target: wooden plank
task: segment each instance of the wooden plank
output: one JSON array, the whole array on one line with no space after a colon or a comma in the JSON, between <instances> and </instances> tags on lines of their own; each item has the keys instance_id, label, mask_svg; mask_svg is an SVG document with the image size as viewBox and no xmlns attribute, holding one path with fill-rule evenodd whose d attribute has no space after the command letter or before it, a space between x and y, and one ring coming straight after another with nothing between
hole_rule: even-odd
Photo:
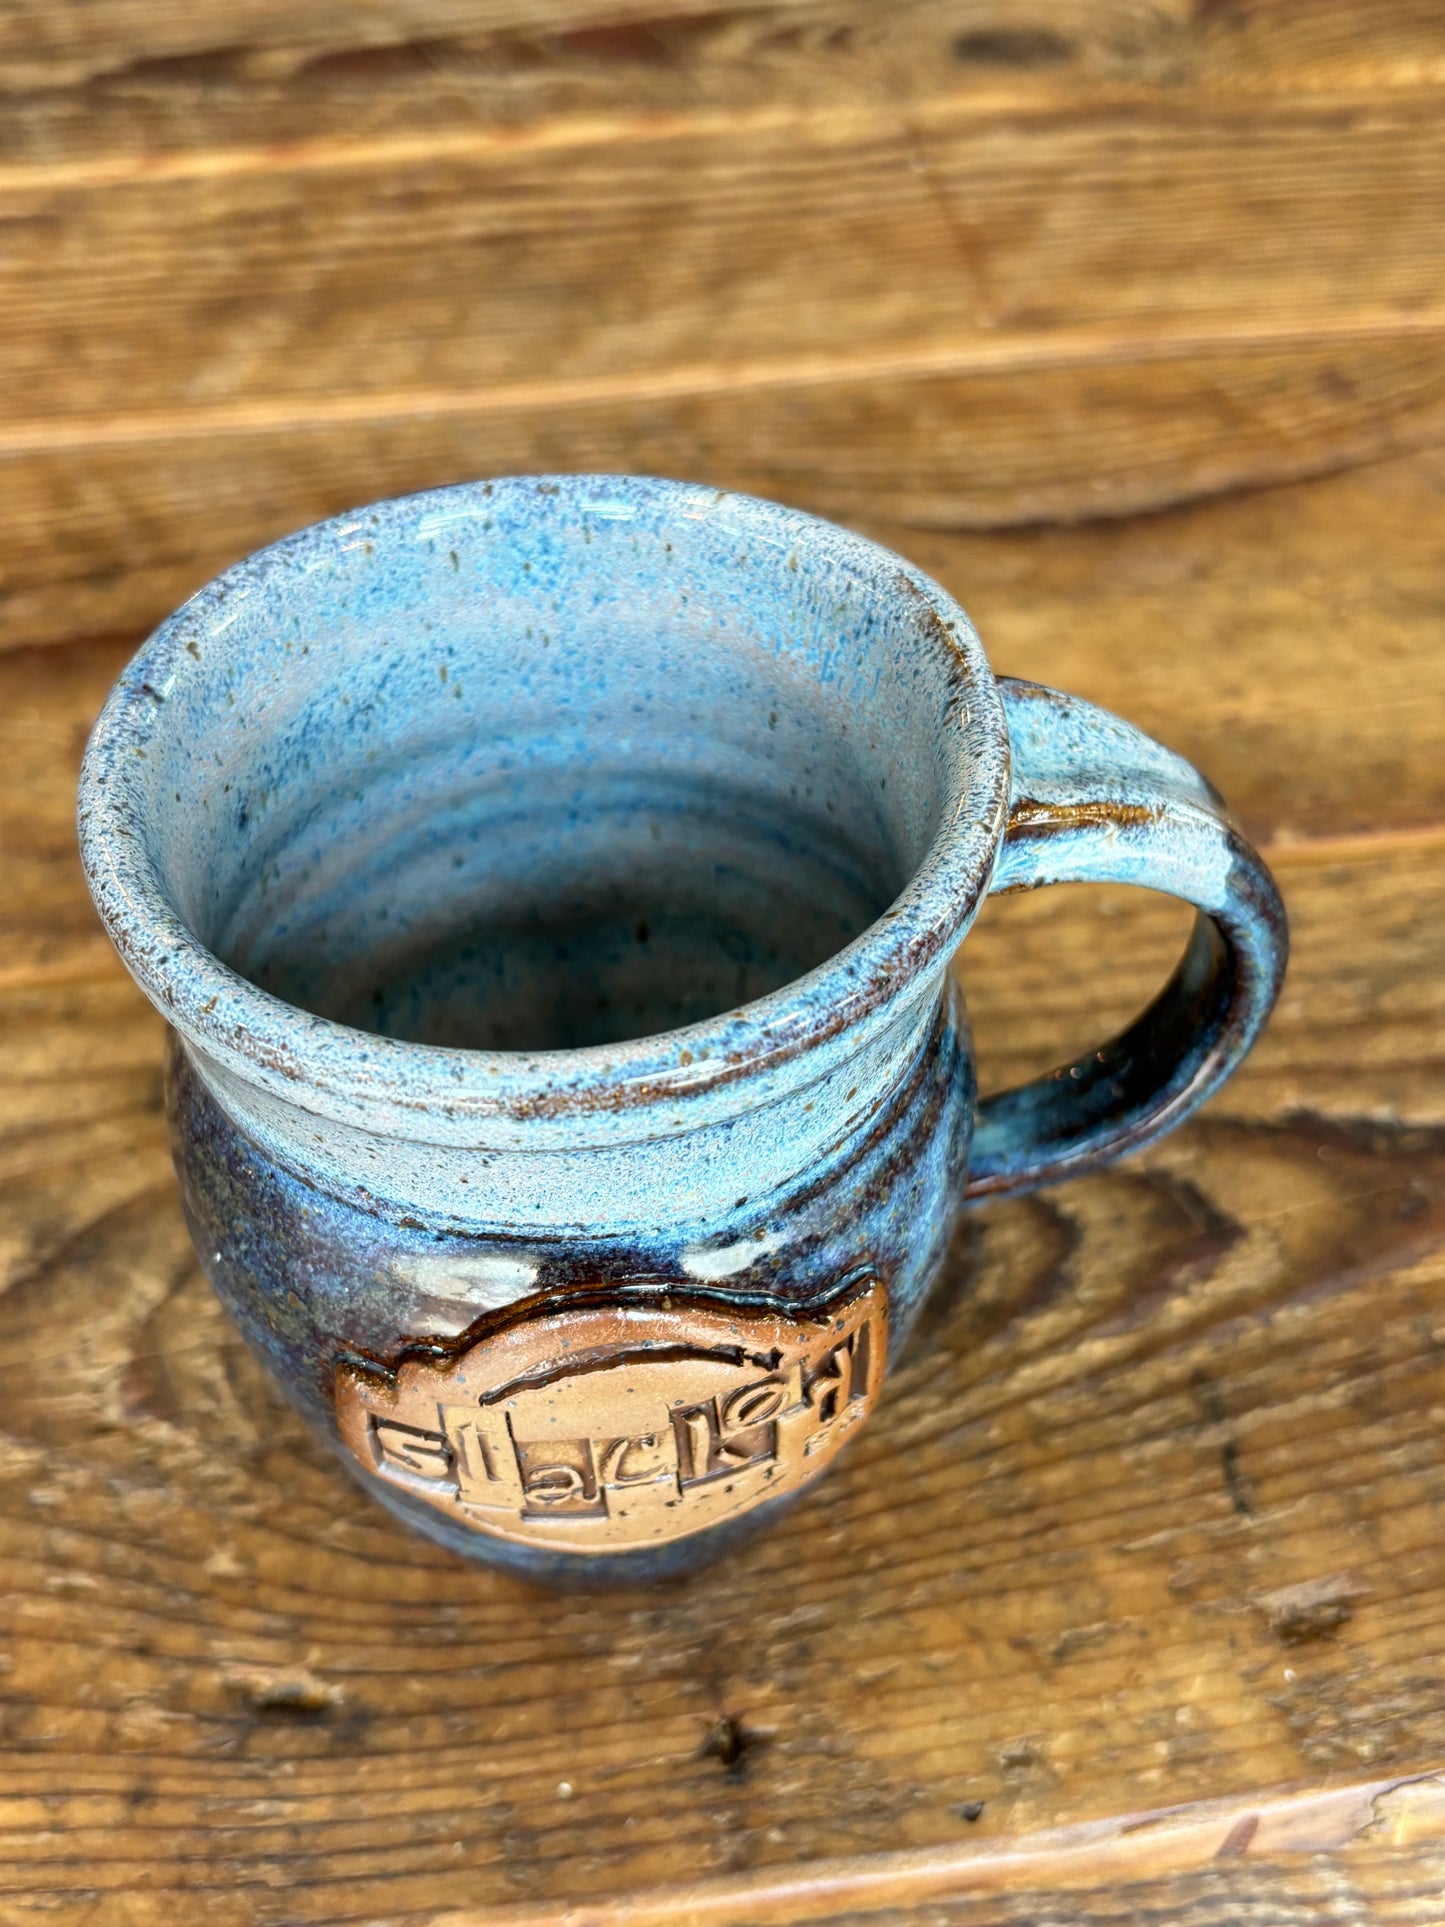
<instances>
[{"instance_id":1,"label":"wooden plank","mask_svg":"<svg viewBox=\"0 0 1445 1927\"><path fill-rule=\"evenodd\" d=\"M465 387L798 360L844 348L850 356L953 351L966 369L971 345L1006 363L1009 343L1061 342L1071 359L1116 359L1137 344L1182 346L1232 336L1373 331L1445 321L1445 265L1436 244L1445 155L1439 93L1394 91L1352 101L1078 100L1049 113L980 116L954 94L806 112L686 117L515 134L474 127L403 153L337 144L293 157L266 151L253 168L143 168L131 182L90 187L39 168L9 171L1 203L8 220L0 374L7 430L28 445L38 396L44 419L204 407L228 400Z\"/></svg>"},{"instance_id":2,"label":"wooden plank","mask_svg":"<svg viewBox=\"0 0 1445 1927\"><path fill-rule=\"evenodd\" d=\"M370 498L492 473L580 469L679 474L786 500L853 522L972 527L1115 515L1264 480L1287 479L1439 440L1445 408L1445 360L1434 337L1284 349L1217 351L1150 363L983 372L822 373L816 381L728 378L698 392L667 393L663 383L598 396L587 383L560 400L540 394L435 395L419 414L415 395L253 419L258 411L88 423L76 443L0 460L8 539L0 588L0 645L150 626L225 563L294 527Z\"/></svg>"},{"instance_id":3,"label":"wooden plank","mask_svg":"<svg viewBox=\"0 0 1445 1927\"><path fill-rule=\"evenodd\" d=\"M584 469L679 474L786 500L883 532L898 546L940 555L945 546L892 525L969 528L1115 516L1264 481L1281 481L1439 441L1445 416L1445 358L1432 338L1213 352L1152 362L972 373L820 374L816 381L729 378L701 391L592 394L585 383L561 402L533 393L436 397L419 416L412 395L392 399L397 415L336 406L248 421L255 412L90 423L75 444L0 459L8 538L0 586L0 645L147 628L226 563L293 528L368 499L491 473ZM1427 611L1402 599L1390 621L1422 622Z\"/></svg>"},{"instance_id":4,"label":"wooden plank","mask_svg":"<svg viewBox=\"0 0 1445 1927\"><path fill-rule=\"evenodd\" d=\"M1303 1920L1340 1896L1385 1923L1432 1920L1440 1853L1425 1810L1379 1805L1310 1860L1276 1852L1277 1786L1370 1788L1445 1761L1440 1335L1445 1331L1445 989L1437 966L1445 911L1441 797L1429 765L1436 701L1440 466L1428 457L1130 525L934 538L924 560L965 592L1006 666L1105 696L1202 757L1267 830L1297 936L1287 996L1252 1063L1203 1116L1138 1163L972 1217L924 1330L856 1452L782 1529L696 1581L600 1598L552 1597L465 1567L397 1530L350 1488L270 1390L202 1283L176 1209L156 1097L159 1028L92 931L69 839L70 788L86 722L121 657L117 645L13 653L0 664L0 936L0 1200L6 1315L0 1323L0 1615L9 1669L0 1674L0 1913L148 1927L202 1912L219 1927L531 1908L534 1922L585 1896L655 1910L695 1883L751 1924L759 1887L833 1921L1128 1920L1149 1905L1191 1927L1230 1927L1249 1897ZM961 961L992 1079L1016 1075L1127 1014L1175 954L1177 920L1122 893L1050 892L993 906ZM1129 1826L1152 1808L1224 1801L1180 1820L1196 1849L1153 1870ZM1047 1831L1096 1823L1121 1846L1086 1878ZM1202 1861L1253 1816L1256 1859ZM990 1899L989 1855L1024 1857Z\"/></svg>"},{"instance_id":5,"label":"wooden plank","mask_svg":"<svg viewBox=\"0 0 1445 1927\"><path fill-rule=\"evenodd\" d=\"M1424 719L1445 714L1445 658L1438 642L1445 573L1440 541L1445 459L1434 452L1293 488L1247 493L1146 519L981 535L940 533L864 524L944 582L971 612L997 670L1056 684L1119 711L1200 764L1262 840L1430 826L1445 817L1437 733Z\"/></svg>"},{"instance_id":6,"label":"wooden plank","mask_svg":"<svg viewBox=\"0 0 1445 1927\"><path fill-rule=\"evenodd\" d=\"M1003 1927L1068 1898L1069 1920L1084 1927L1162 1917L1194 1927L1234 1927L1243 1903L1259 1918L1271 1903L1283 1919L1334 1915L1343 1888L1371 1922L1385 1917L1359 1904L1388 1896L1390 1920L1432 1921L1445 1865L1445 1778L1425 1776L1405 1782L1379 1781L1257 1802L1208 1803L970 1848L864 1856L592 1902L582 1911L525 1905L480 1913L466 1908L432 1918L432 1927L565 1927L777 1927L810 1921L825 1927L916 1921L921 1904L936 1927ZM1403 1836L1414 1850L1405 1862L1393 1849ZM1395 1837L1381 1853L1381 1834Z\"/></svg>"},{"instance_id":7,"label":"wooden plank","mask_svg":"<svg viewBox=\"0 0 1445 1927\"><path fill-rule=\"evenodd\" d=\"M326 0L299 9L276 0L208 1L180 11L155 0L60 0L52 6L12 5L0 17L0 81L11 94L0 152L117 154L196 146L428 128L439 105L502 121L622 104L634 111L763 100L874 98L952 75L976 99L1050 99L1084 81L1126 86L1234 88L1249 93L1432 85L1445 77L1445 33L1433 0L1275 0L1267 7L1230 0L1200 8L1189 0L998 0L985 10L926 0L900 0L883 10L860 0L658 0L628 7L611 0L381 0L363 10Z\"/></svg>"}]
</instances>

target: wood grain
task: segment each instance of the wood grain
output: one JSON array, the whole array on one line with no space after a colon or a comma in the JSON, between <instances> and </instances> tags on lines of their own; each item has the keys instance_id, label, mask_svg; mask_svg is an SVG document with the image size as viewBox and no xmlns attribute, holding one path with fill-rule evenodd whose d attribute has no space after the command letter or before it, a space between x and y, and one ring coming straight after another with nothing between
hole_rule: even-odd
<instances>
[{"instance_id":1,"label":"wood grain","mask_svg":"<svg viewBox=\"0 0 1445 1927\"><path fill-rule=\"evenodd\" d=\"M928 566L961 579L1008 669L1065 682L1155 723L1230 784L1271 843L1296 935L1287 995L1252 1063L1203 1116L1138 1163L971 1218L925 1328L857 1450L783 1529L693 1582L599 1598L554 1597L462 1566L386 1522L307 1439L226 1324L200 1277L178 1216L157 1103L159 1029L95 934L70 846L70 790L86 723L124 652L119 644L12 652L0 665L0 858L6 867L0 1000L1 1484L0 1916L76 1923L430 1921L556 1920L585 1898L610 1925L695 1917L929 1923L1164 1918L1231 1927L1246 1901L1280 1918L1430 1922L1442 1865L1431 1800L1370 1791L1445 1763L1445 1567L1441 1567L1445 1181L1445 827L1432 754L1437 682L1439 465L1426 457L1130 524L926 538ZM1167 970L1181 933L1170 905L1081 889L993 904L961 958L989 1081L1021 1075L1122 1020ZM1304 1852L1278 1844L1285 1787L1332 1793L1355 1818ZM1087 1857L1052 1831L1100 1824Z\"/></svg>"},{"instance_id":2,"label":"wood grain","mask_svg":"<svg viewBox=\"0 0 1445 1927\"><path fill-rule=\"evenodd\" d=\"M0 126L0 500L10 535L0 587L0 642L146 626L238 550L360 499L503 469L648 467L780 495L839 516L978 528L1134 513L1237 487L1326 472L1441 440L1445 289L1439 240L1445 29L1431 6L1139 4L866 8L823 1L606 15L595 6L420 5L192 12L120 1L0 13L0 67L15 88Z\"/></svg>"},{"instance_id":3,"label":"wood grain","mask_svg":"<svg viewBox=\"0 0 1445 1927\"><path fill-rule=\"evenodd\" d=\"M1353 0L1050 0L900 0L883 10L859 0L657 0L620 8L614 0L376 0L364 10L327 0L296 8L280 0L204 1L181 12L159 0L60 0L48 7L10 0L0 12L0 78L10 95L0 154L119 164L130 154L240 147L254 152L280 142L435 131L438 114L456 123L519 125L554 116L609 111L622 117L737 104L878 101L950 81L980 106L1059 101L1085 84L1123 89L1208 89L1245 96L1432 87L1445 79L1445 29L1433 0L1384 0L1364 10Z\"/></svg>"},{"instance_id":4,"label":"wood grain","mask_svg":"<svg viewBox=\"0 0 1445 1927\"><path fill-rule=\"evenodd\" d=\"M203 407L227 400L465 388L762 363L775 366L840 351L854 360L928 350L998 364L1052 343L1074 360L1111 359L1133 347L1445 326L1445 266L1435 245L1445 156L1439 93L1400 92L1349 102L1086 101L999 124L949 93L876 108L671 118L622 129L583 123L570 139L495 136L480 128L403 153L337 146L246 168L168 167L95 188L23 169L6 181L8 232L0 377L18 433L41 398L43 418Z\"/></svg>"},{"instance_id":5,"label":"wood grain","mask_svg":"<svg viewBox=\"0 0 1445 1927\"><path fill-rule=\"evenodd\" d=\"M940 578L970 610L998 670L1059 684L1128 716L1206 769L1257 837L1269 840L1437 826L1445 813L1436 721L1445 710L1445 659L1438 644L1445 575L1438 530L1445 501L1445 462L1434 452L1417 460L1384 464L1295 488L1253 492L1155 517L978 537L866 525Z\"/></svg>"},{"instance_id":6,"label":"wood grain","mask_svg":"<svg viewBox=\"0 0 1445 1927\"><path fill-rule=\"evenodd\" d=\"M1180 359L972 374L854 372L843 377L742 380L736 371L712 393L671 394L642 378L621 396L400 395L373 406L281 407L257 421L254 409L220 421L201 410L157 424L134 419L90 422L72 445L52 423L37 447L0 460L8 539L0 585L0 645L149 627L228 562L295 527L374 497L495 473L581 469L679 474L782 499L870 528L893 528L895 545L919 551L918 527L1028 524L1157 509L1187 498L1341 467L1439 441L1445 419L1445 361L1434 338L1289 350L1214 351ZM1411 528L1380 527L1380 539L1409 548Z\"/></svg>"},{"instance_id":7,"label":"wood grain","mask_svg":"<svg viewBox=\"0 0 1445 1927\"><path fill-rule=\"evenodd\" d=\"M1437 1842L1445 1824L1445 1780L1429 1775L1403 1782L1381 1781L1255 1803L1217 1802L1040 1834L988 1846L827 1860L806 1869L714 1880L590 1905L566 1916L580 1927L759 1927L772 1923L926 1923L930 1927L1033 1921L1067 1897L1068 1920L1088 1924L1147 1919L1159 1903L1184 1927L1227 1927L1245 1906L1259 1919L1271 1902L1280 1917L1342 1918L1331 1903L1354 1902L1357 1917L1382 1918L1369 1903L1388 1892L1391 1919L1433 1920L1432 1874L1444 1864ZM519 1906L489 1912L491 1927L553 1927L562 1918L555 1908ZM1380 1836L1408 1839L1417 1850L1404 1883L1398 1855L1379 1851ZM481 1927L482 1914L466 1909L435 1917L428 1927Z\"/></svg>"}]
</instances>

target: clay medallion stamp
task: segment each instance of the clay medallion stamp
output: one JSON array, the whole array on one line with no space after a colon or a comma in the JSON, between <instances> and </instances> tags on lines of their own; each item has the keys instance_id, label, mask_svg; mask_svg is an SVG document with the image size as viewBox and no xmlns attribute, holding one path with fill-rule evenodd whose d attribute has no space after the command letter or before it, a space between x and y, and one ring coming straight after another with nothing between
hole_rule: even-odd
<instances>
[{"instance_id":1,"label":"clay medallion stamp","mask_svg":"<svg viewBox=\"0 0 1445 1927\"><path fill-rule=\"evenodd\" d=\"M336 1407L341 1436L365 1470L482 1533L558 1551L613 1553L678 1539L803 1485L827 1466L877 1401L886 1357L886 1294L877 1278L866 1277L826 1311L810 1318L668 1297L636 1302L555 1304L492 1330L452 1356L411 1355L392 1374L343 1363L336 1373Z\"/></svg>"}]
</instances>

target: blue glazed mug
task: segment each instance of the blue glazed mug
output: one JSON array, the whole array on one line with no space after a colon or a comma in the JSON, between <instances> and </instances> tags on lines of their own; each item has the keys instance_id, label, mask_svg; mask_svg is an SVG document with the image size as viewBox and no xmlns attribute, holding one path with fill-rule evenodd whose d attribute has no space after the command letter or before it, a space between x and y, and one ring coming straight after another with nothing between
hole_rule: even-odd
<instances>
[{"instance_id":1,"label":"blue glazed mug","mask_svg":"<svg viewBox=\"0 0 1445 1927\"><path fill-rule=\"evenodd\" d=\"M1285 919L1268 871L1193 767L1116 718L1070 696L992 675L974 630L948 594L897 556L823 521L757 500L667 481L569 475L491 481L381 504L298 533L220 576L156 631L119 680L91 737L80 788L82 852L96 905L130 972L170 1023L169 1103L186 1216L211 1283L288 1396L383 1504L454 1549L545 1578L645 1578L695 1565L779 1511L854 1435L934 1279L962 1206L1085 1171L1177 1124L1237 1066L1267 1017L1285 967ZM1184 958L1156 1002L1122 1036L1062 1071L980 1103L951 959L986 894L1099 878L1173 892L1200 912Z\"/></svg>"}]
</instances>

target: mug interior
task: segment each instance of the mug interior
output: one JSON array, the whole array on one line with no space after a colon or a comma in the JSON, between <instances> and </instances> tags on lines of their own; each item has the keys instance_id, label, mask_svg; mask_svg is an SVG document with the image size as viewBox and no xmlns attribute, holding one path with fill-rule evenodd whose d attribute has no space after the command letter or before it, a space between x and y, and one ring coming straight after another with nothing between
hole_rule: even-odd
<instances>
[{"instance_id":1,"label":"mug interior","mask_svg":"<svg viewBox=\"0 0 1445 1927\"><path fill-rule=\"evenodd\" d=\"M243 978L286 1002L352 1028L410 1042L489 1051L555 1051L604 1045L692 1025L790 985L859 938L901 894L958 805L957 664L946 647L921 645L890 556L807 517L707 490L572 478L485 484L376 508L305 533L239 575L221 612L188 634L147 737L148 836L164 896L201 944Z\"/></svg>"}]
</instances>

